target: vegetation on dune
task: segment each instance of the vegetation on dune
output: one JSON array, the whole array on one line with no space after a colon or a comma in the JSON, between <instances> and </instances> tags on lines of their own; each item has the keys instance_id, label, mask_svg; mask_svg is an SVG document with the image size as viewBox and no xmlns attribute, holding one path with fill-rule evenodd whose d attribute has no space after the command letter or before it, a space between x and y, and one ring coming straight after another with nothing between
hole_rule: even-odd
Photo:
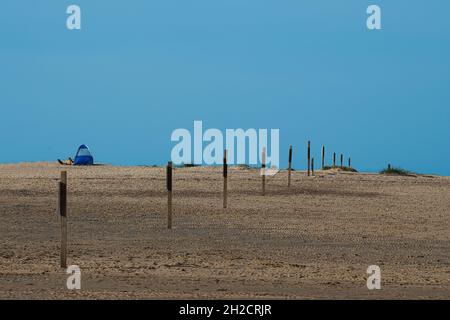
<instances>
[{"instance_id":1,"label":"vegetation on dune","mask_svg":"<svg viewBox=\"0 0 450 320\"><path fill-rule=\"evenodd\" d=\"M182 163L180 164L173 164L173 168L186 168L199 167L200 165L188 163Z\"/></svg>"},{"instance_id":2,"label":"vegetation on dune","mask_svg":"<svg viewBox=\"0 0 450 320\"><path fill-rule=\"evenodd\" d=\"M415 175L415 173L404 169L403 168L395 167L388 166L388 167L384 169L379 172L381 174L397 175L406 176L411 176Z\"/></svg>"},{"instance_id":3,"label":"vegetation on dune","mask_svg":"<svg viewBox=\"0 0 450 320\"><path fill-rule=\"evenodd\" d=\"M197 164L188 163L184 164L181 166L189 168L192 167L197 167L201 166Z\"/></svg>"},{"instance_id":4,"label":"vegetation on dune","mask_svg":"<svg viewBox=\"0 0 450 320\"><path fill-rule=\"evenodd\" d=\"M345 166L342 167L338 166L324 166L324 170L338 169L339 170L349 172L358 172L357 170L351 167Z\"/></svg>"}]
</instances>

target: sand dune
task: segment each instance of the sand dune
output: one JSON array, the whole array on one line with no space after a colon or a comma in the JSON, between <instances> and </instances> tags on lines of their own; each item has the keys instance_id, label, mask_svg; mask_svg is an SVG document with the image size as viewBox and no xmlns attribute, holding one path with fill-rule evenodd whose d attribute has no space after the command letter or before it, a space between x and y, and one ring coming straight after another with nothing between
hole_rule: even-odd
<instances>
[{"instance_id":1,"label":"sand dune","mask_svg":"<svg viewBox=\"0 0 450 320\"><path fill-rule=\"evenodd\" d=\"M222 183L221 168L180 168L174 170L174 205L173 230L166 230L165 168L100 166L88 167L64 167L48 163L0 165L0 298L328 298L427 298L450 299L450 177L400 177L369 174L330 172L307 178L304 172L294 171L291 189L286 188L286 171L267 179L267 196L260 196L260 178L257 170L234 168L229 169L229 209L222 209ZM69 291L66 287L67 274L59 266L59 250L60 224L57 214L57 184L61 168L68 171L69 264L78 264L82 272L82 291ZM382 289L369 291L366 286L366 267L374 264L380 266L382 274Z\"/></svg>"}]
</instances>

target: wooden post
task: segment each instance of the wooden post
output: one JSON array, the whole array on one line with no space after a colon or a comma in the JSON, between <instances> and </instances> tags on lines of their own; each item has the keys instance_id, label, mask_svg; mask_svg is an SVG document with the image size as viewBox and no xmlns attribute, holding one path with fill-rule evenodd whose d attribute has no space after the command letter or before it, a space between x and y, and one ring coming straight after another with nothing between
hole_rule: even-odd
<instances>
[{"instance_id":1,"label":"wooden post","mask_svg":"<svg viewBox=\"0 0 450 320\"><path fill-rule=\"evenodd\" d=\"M224 177L223 184L223 207L224 209L227 208L227 177L228 173L227 154L227 150L224 150L223 167L223 179Z\"/></svg>"},{"instance_id":2,"label":"wooden post","mask_svg":"<svg viewBox=\"0 0 450 320\"><path fill-rule=\"evenodd\" d=\"M62 170L61 174L61 178L59 184L58 202L59 206L59 212L61 219L61 239L60 264L61 268L67 268L67 172Z\"/></svg>"},{"instance_id":3,"label":"wooden post","mask_svg":"<svg viewBox=\"0 0 450 320\"><path fill-rule=\"evenodd\" d=\"M348 167L351 168L351 159L349 156L348 161Z\"/></svg>"},{"instance_id":4,"label":"wooden post","mask_svg":"<svg viewBox=\"0 0 450 320\"><path fill-rule=\"evenodd\" d=\"M314 176L314 158L312 158L311 161L311 168L312 176Z\"/></svg>"},{"instance_id":5,"label":"wooden post","mask_svg":"<svg viewBox=\"0 0 450 320\"><path fill-rule=\"evenodd\" d=\"M340 157L340 167L343 168L343 154L341 154Z\"/></svg>"},{"instance_id":6,"label":"wooden post","mask_svg":"<svg viewBox=\"0 0 450 320\"><path fill-rule=\"evenodd\" d=\"M334 168L336 165L336 154L334 151L333 156L333 162L332 167Z\"/></svg>"},{"instance_id":7,"label":"wooden post","mask_svg":"<svg viewBox=\"0 0 450 320\"><path fill-rule=\"evenodd\" d=\"M322 149L322 158L321 169L324 170L325 164L325 147L323 144Z\"/></svg>"},{"instance_id":8,"label":"wooden post","mask_svg":"<svg viewBox=\"0 0 450 320\"><path fill-rule=\"evenodd\" d=\"M166 170L166 180L168 195L168 229L172 229L172 161L169 161Z\"/></svg>"},{"instance_id":9,"label":"wooden post","mask_svg":"<svg viewBox=\"0 0 450 320\"><path fill-rule=\"evenodd\" d=\"M262 171L261 169L262 177L262 194L264 197L265 193L265 183L266 165L266 149L267 148L263 147L262 152Z\"/></svg>"},{"instance_id":10,"label":"wooden post","mask_svg":"<svg viewBox=\"0 0 450 320\"><path fill-rule=\"evenodd\" d=\"M291 177L292 161L292 146L291 144L289 150L288 167L288 187L292 186L291 185Z\"/></svg>"},{"instance_id":11,"label":"wooden post","mask_svg":"<svg viewBox=\"0 0 450 320\"><path fill-rule=\"evenodd\" d=\"M311 161L310 146L310 141L308 141L307 155L308 165L307 171L307 175L310 176L310 171Z\"/></svg>"}]
</instances>

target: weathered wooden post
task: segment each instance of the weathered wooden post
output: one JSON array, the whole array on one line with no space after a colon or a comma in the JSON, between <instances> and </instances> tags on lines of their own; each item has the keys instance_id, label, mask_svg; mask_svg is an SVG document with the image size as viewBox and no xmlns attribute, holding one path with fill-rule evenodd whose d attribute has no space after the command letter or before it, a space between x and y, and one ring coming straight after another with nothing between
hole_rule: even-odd
<instances>
[{"instance_id":1,"label":"weathered wooden post","mask_svg":"<svg viewBox=\"0 0 450 320\"><path fill-rule=\"evenodd\" d=\"M172 229L172 161L169 161L167 166L166 169L166 182L168 194L168 229Z\"/></svg>"},{"instance_id":2,"label":"weathered wooden post","mask_svg":"<svg viewBox=\"0 0 450 320\"><path fill-rule=\"evenodd\" d=\"M310 171L311 161L310 146L310 141L308 141L307 154L308 167L307 170L307 175L310 176Z\"/></svg>"},{"instance_id":3,"label":"weathered wooden post","mask_svg":"<svg viewBox=\"0 0 450 320\"><path fill-rule=\"evenodd\" d=\"M67 268L67 172L62 170L59 185L58 201L59 207L59 212L61 219L61 239L60 264L61 268Z\"/></svg>"},{"instance_id":4,"label":"weathered wooden post","mask_svg":"<svg viewBox=\"0 0 450 320\"><path fill-rule=\"evenodd\" d=\"M312 176L314 176L314 158L312 158L311 161L311 168Z\"/></svg>"},{"instance_id":5,"label":"weathered wooden post","mask_svg":"<svg viewBox=\"0 0 450 320\"><path fill-rule=\"evenodd\" d=\"M292 186L291 185L291 177L292 161L292 146L291 144L289 149L288 166L288 187Z\"/></svg>"},{"instance_id":6,"label":"weathered wooden post","mask_svg":"<svg viewBox=\"0 0 450 320\"><path fill-rule=\"evenodd\" d=\"M325 147L323 144L322 149L322 156L321 169L324 170L325 164Z\"/></svg>"},{"instance_id":7,"label":"weathered wooden post","mask_svg":"<svg viewBox=\"0 0 450 320\"><path fill-rule=\"evenodd\" d=\"M261 172L262 178L262 194L264 197L265 193L265 186L266 168L266 149L264 146L262 149L262 168Z\"/></svg>"},{"instance_id":8,"label":"weathered wooden post","mask_svg":"<svg viewBox=\"0 0 450 320\"><path fill-rule=\"evenodd\" d=\"M343 154L341 154L340 157L340 167L343 168Z\"/></svg>"},{"instance_id":9,"label":"weathered wooden post","mask_svg":"<svg viewBox=\"0 0 450 320\"><path fill-rule=\"evenodd\" d=\"M227 177L228 173L227 154L227 150L224 150L223 167L223 207L224 209L227 208Z\"/></svg>"},{"instance_id":10,"label":"weathered wooden post","mask_svg":"<svg viewBox=\"0 0 450 320\"><path fill-rule=\"evenodd\" d=\"M336 165L336 154L334 151L333 156L333 162L332 167L334 168Z\"/></svg>"}]
</instances>

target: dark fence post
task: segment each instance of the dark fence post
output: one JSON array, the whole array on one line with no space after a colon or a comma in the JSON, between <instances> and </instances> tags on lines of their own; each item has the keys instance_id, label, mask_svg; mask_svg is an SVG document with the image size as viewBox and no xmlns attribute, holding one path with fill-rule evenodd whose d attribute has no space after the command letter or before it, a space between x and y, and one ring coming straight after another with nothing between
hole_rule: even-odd
<instances>
[{"instance_id":1,"label":"dark fence post","mask_svg":"<svg viewBox=\"0 0 450 320\"><path fill-rule=\"evenodd\" d=\"M325 164L325 147L323 144L322 149L322 158L321 169L324 170Z\"/></svg>"},{"instance_id":2,"label":"dark fence post","mask_svg":"<svg viewBox=\"0 0 450 320\"><path fill-rule=\"evenodd\" d=\"M292 186L291 185L291 177L292 161L292 144L289 149L288 167L288 187Z\"/></svg>"},{"instance_id":3,"label":"dark fence post","mask_svg":"<svg viewBox=\"0 0 450 320\"><path fill-rule=\"evenodd\" d=\"M227 208L227 179L228 173L227 154L227 150L224 150L223 167L223 208Z\"/></svg>"},{"instance_id":4,"label":"dark fence post","mask_svg":"<svg viewBox=\"0 0 450 320\"><path fill-rule=\"evenodd\" d=\"M61 268L67 268L67 172L62 170L61 174L61 178L59 184L58 202L59 204L59 212L61 219L61 241L60 264Z\"/></svg>"},{"instance_id":5,"label":"dark fence post","mask_svg":"<svg viewBox=\"0 0 450 320\"><path fill-rule=\"evenodd\" d=\"M311 161L310 146L310 141L308 141L307 154L308 167L307 170L307 175L310 176L310 171Z\"/></svg>"},{"instance_id":6,"label":"dark fence post","mask_svg":"<svg viewBox=\"0 0 450 320\"><path fill-rule=\"evenodd\" d=\"M168 195L168 229L172 229L172 171L173 167L172 165L172 161L169 161L166 170L166 180Z\"/></svg>"},{"instance_id":7,"label":"dark fence post","mask_svg":"<svg viewBox=\"0 0 450 320\"><path fill-rule=\"evenodd\" d=\"M264 197L265 193L265 186L266 168L266 149L267 148L263 147L262 152L262 171L261 169L262 177L262 194Z\"/></svg>"}]
</instances>

